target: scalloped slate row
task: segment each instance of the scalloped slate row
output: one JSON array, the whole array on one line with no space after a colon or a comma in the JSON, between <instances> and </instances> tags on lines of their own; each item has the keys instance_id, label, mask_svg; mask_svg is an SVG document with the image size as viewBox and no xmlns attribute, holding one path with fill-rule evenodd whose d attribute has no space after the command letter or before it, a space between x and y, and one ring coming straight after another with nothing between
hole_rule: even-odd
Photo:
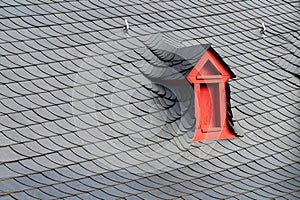
<instances>
[{"instance_id":1,"label":"scalloped slate row","mask_svg":"<svg viewBox=\"0 0 300 200\"><path fill-rule=\"evenodd\" d=\"M297 1L231 1L227 0L211 1L142 1L56 1L2 0L0 6L0 199L167 199L298 199L300 187L299 120L299 85L300 31ZM176 48L210 43L238 77L230 81L231 93L231 104L235 129L241 137L231 140L190 143L195 120L188 110L192 106L191 96L178 95L175 89L149 79L149 74L161 74L152 66L170 61ZM260 35L261 21L266 24L267 30L265 38ZM125 17L131 26L127 34L123 30Z\"/></svg>"}]
</instances>

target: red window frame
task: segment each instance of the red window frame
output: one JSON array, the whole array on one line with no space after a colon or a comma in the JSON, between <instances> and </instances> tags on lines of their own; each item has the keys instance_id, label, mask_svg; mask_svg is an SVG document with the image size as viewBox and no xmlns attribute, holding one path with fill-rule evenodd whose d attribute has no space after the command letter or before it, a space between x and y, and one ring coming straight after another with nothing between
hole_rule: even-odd
<instances>
[{"instance_id":1,"label":"red window frame","mask_svg":"<svg viewBox=\"0 0 300 200\"><path fill-rule=\"evenodd\" d=\"M232 131L228 126L227 120L228 121L226 101L226 91L225 87L231 76L230 72L226 68L213 52L209 48L204 54L189 74L188 73L187 80L194 85L195 103L195 113L196 121L195 132L193 140L194 142L199 141L211 140L226 139L234 138L235 136Z\"/></svg>"}]
</instances>

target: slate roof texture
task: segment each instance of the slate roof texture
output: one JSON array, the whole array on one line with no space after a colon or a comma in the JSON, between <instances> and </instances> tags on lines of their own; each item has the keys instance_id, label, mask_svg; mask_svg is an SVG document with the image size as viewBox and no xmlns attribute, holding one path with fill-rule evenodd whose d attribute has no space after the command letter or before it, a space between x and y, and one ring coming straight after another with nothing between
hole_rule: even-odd
<instances>
[{"instance_id":1,"label":"slate roof texture","mask_svg":"<svg viewBox=\"0 0 300 200\"><path fill-rule=\"evenodd\" d=\"M299 46L299 3L295 1L225 1L171 1L167 0L153 1L56 1L2 0L0 4L0 82L0 199L94 199L102 198L153 199L295 199L300 198L299 159ZM193 90L185 84L185 94L180 87L175 89L154 81L151 77L162 74L156 65L170 61L174 52L181 48L208 43L217 51L237 77L230 82L231 92L231 105L235 129L240 137L230 140L191 143L195 118L188 111L193 103ZM268 29L264 38L260 33L262 20ZM131 27L127 33L123 30L125 16Z\"/></svg>"}]
</instances>

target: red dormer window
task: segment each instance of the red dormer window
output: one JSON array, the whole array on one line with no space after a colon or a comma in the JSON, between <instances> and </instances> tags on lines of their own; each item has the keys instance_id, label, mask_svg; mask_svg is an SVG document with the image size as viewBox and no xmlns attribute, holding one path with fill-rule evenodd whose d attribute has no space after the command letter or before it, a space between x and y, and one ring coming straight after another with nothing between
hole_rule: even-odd
<instances>
[{"instance_id":1,"label":"red dormer window","mask_svg":"<svg viewBox=\"0 0 300 200\"><path fill-rule=\"evenodd\" d=\"M203 55L194 67L187 77L188 81L194 85L195 103L195 113L196 121L195 132L194 136L193 141L201 141L208 140L227 139L234 138L235 136L232 130L228 126L228 119L226 101L226 90L225 88L226 84L233 75L229 68L222 60L212 48L209 48Z\"/></svg>"}]
</instances>

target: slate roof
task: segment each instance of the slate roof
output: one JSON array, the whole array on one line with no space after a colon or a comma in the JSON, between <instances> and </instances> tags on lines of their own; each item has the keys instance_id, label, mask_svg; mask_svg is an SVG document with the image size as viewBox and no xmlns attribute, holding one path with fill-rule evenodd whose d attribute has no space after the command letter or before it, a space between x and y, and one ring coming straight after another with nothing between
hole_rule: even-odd
<instances>
[{"instance_id":1,"label":"slate roof","mask_svg":"<svg viewBox=\"0 0 300 200\"><path fill-rule=\"evenodd\" d=\"M136 199L300 199L299 132L299 62L300 52L299 3L295 1L256 0L238 1L219 0L215 1L178 0L128 1L58 1L2 0L0 4L0 82L0 199L113 199L117 198ZM163 74L158 68L162 62L169 62L178 49L195 47L204 44L211 44L229 66L237 78L230 81L231 93L231 104L234 125L239 137L229 140L211 141L191 143L195 119L188 110L192 108L193 94L191 86L179 83L167 85L154 78ZM260 34L261 22L265 22L267 30L264 37ZM130 27L128 32L124 31L124 17L128 20ZM184 77L183 73L174 73L174 80Z\"/></svg>"}]
</instances>

